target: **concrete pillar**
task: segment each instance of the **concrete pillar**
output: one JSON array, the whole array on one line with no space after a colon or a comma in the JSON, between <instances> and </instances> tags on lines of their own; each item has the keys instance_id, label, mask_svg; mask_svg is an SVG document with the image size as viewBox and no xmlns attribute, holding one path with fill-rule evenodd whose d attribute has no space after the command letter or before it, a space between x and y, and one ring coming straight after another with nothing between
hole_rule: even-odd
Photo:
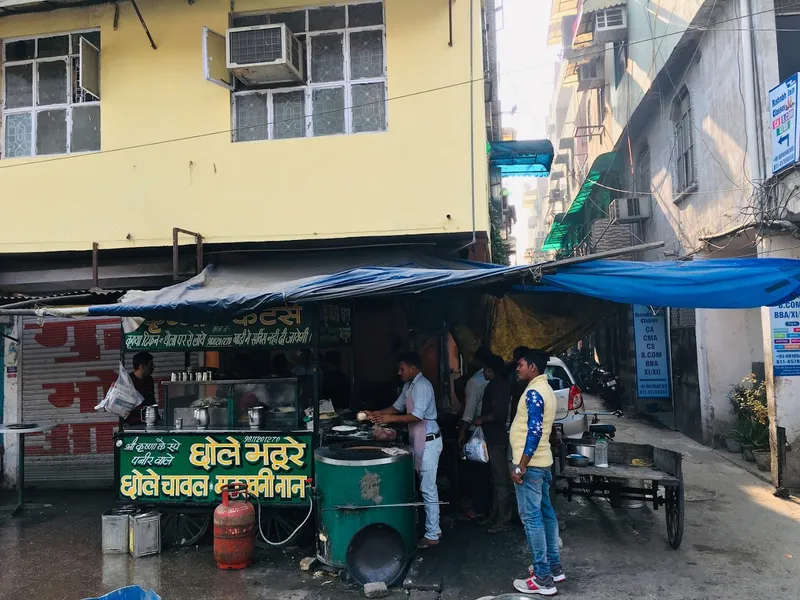
<instances>
[{"instance_id":1,"label":"concrete pillar","mask_svg":"<svg viewBox=\"0 0 800 600\"><path fill-rule=\"evenodd\" d=\"M784 427L786 431L786 439L795 451L786 453L786 461L784 486L793 487L800 486L800 375L775 375L774 364L772 322L773 308L764 306L761 310L767 393L770 423L770 441L772 449L772 471L773 483L777 485L776 427ZM772 258L800 258L800 251L797 240L790 235L773 235L762 240L759 247L759 255ZM800 304L797 299L795 303Z\"/></svg>"},{"instance_id":2,"label":"concrete pillar","mask_svg":"<svg viewBox=\"0 0 800 600\"><path fill-rule=\"evenodd\" d=\"M3 396L2 409L3 423L21 422L22 418L21 351L22 324L20 317L15 317L12 325L5 327L6 334L10 337L17 339L20 343L8 338L3 338L4 366L2 375L3 383ZM16 484L17 476L18 443L20 435L3 435L4 449L2 483L2 488L13 488Z\"/></svg>"}]
</instances>

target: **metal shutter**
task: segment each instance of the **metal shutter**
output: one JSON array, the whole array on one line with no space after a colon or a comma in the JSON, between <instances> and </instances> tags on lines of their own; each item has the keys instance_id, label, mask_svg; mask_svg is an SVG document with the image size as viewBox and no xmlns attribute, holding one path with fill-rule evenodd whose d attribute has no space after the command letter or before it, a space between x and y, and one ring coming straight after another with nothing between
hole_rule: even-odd
<instances>
[{"instance_id":1,"label":"metal shutter","mask_svg":"<svg viewBox=\"0 0 800 600\"><path fill-rule=\"evenodd\" d=\"M25 435L25 484L41 487L72 487L93 488L109 486L113 483L113 458L112 435L118 425L118 418L94 410L118 375L121 338L120 320L116 318L48 319L41 326L35 317L23 320L22 357L22 417L27 422L57 423L55 428L45 433ZM160 405L163 400L163 390L159 383L169 377L171 371L183 369L184 355L180 353L155 354L156 370L156 393ZM126 354L126 368L130 369L131 354Z\"/></svg>"}]
</instances>

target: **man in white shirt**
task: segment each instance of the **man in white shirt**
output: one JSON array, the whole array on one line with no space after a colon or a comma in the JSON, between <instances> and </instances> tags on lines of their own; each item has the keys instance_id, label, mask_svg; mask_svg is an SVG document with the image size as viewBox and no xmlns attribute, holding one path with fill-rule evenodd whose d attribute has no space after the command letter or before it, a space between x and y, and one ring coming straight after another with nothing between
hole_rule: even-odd
<instances>
[{"instance_id":1,"label":"man in white shirt","mask_svg":"<svg viewBox=\"0 0 800 600\"><path fill-rule=\"evenodd\" d=\"M459 429L459 445L463 446L467 438L467 432L472 429L472 421L481 414L483 394L489 382L484 375L485 362L484 357L486 353L483 349L479 349L473 358L472 369L474 373L467 382L465 393L465 406Z\"/></svg>"},{"instance_id":2,"label":"man in white shirt","mask_svg":"<svg viewBox=\"0 0 800 600\"><path fill-rule=\"evenodd\" d=\"M488 350L481 348L474 355L471 367L475 372L467 382L465 390L465 406L459 427L459 446L463 447L468 438L470 432L474 431L473 422L481 413L482 409L484 392L489 382L484 375L486 357L492 355ZM484 517L488 512L490 503L489 488L489 472L487 465L463 461L462 478L468 501L464 507L464 512L459 518L466 521Z\"/></svg>"}]
</instances>

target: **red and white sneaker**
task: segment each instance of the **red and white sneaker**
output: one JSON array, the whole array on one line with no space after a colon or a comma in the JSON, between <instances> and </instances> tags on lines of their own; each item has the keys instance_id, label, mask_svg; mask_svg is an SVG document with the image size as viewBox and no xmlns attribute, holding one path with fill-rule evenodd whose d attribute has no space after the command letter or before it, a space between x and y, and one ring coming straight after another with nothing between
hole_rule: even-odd
<instances>
[{"instance_id":1,"label":"red and white sneaker","mask_svg":"<svg viewBox=\"0 0 800 600\"><path fill-rule=\"evenodd\" d=\"M552 573L554 583L564 583L567 579L565 573L561 570L555 571L555 569ZM529 576L534 576L534 569L532 565L529 565L528 572Z\"/></svg>"},{"instance_id":2,"label":"red and white sneaker","mask_svg":"<svg viewBox=\"0 0 800 600\"><path fill-rule=\"evenodd\" d=\"M548 581L541 580L534 575L526 579L514 580L514 588L521 593L535 595L552 596L556 594L557 590L551 577Z\"/></svg>"}]
</instances>

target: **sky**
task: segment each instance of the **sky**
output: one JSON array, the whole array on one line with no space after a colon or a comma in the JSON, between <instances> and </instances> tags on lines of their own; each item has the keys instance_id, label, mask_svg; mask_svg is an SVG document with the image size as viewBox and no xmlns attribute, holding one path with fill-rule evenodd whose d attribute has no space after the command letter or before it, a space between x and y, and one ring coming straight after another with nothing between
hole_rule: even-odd
<instances>
[{"instance_id":1,"label":"sky","mask_svg":"<svg viewBox=\"0 0 800 600\"><path fill-rule=\"evenodd\" d=\"M502 118L503 126L516 128L518 135L517 139L540 139L546 137L546 124L554 81L554 65L558 59L557 48L548 48L546 43L551 4L551 0L495 0L497 6L503 8L498 15L498 56L500 80L499 91L503 113ZM517 255L519 262L524 262L524 251L529 246L527 233L528 211L521 208L521 198L525 183L535 184L535 180L524 178L514 178L505 180L505 186L511 191L511 201L517 208L517 224L513 232L517 239ZM516 113L510 114L515 105Z\"/></svg>"}]
</instances>

